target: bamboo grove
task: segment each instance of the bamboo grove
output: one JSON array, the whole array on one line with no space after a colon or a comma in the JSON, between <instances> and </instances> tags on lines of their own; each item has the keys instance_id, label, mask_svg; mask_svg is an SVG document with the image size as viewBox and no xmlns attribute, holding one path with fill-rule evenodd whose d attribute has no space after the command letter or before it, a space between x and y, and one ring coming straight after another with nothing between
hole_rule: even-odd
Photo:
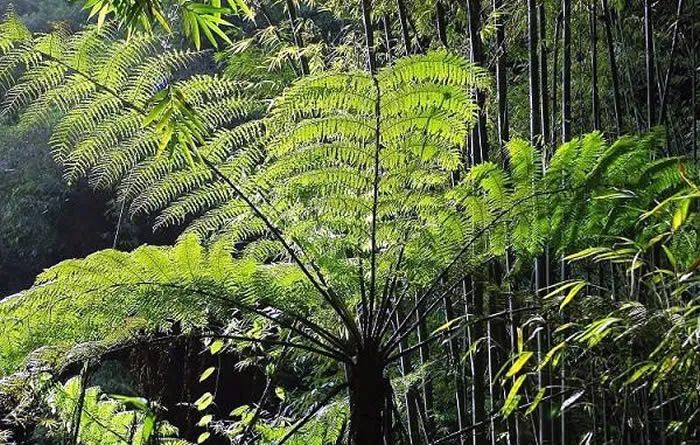
<instances>
[{"instance_id":1,"label":"bamboo grove","mask_svg":"<svg viewBox=\"0 0 700 445\"><path fill-rule=\"evenodd\" d=\"M109 247L79 259L67 259L37 275L34 286L0 300L0 442L42 444L475 444L690 444L700 440L700 304L696 76L696 1L602 1L286 0L88 0L81 3L90 18L77 29L59 23L47 34L30 30L10 6L0 24L0 86L3 118L19 132L48 127L51 151L68 184L85 184L111 197L114 228ZM179 235L173 245L123 246L124 226L131 220L148 221L155 231L174 230Z\"/></svg>"}]
</instances>

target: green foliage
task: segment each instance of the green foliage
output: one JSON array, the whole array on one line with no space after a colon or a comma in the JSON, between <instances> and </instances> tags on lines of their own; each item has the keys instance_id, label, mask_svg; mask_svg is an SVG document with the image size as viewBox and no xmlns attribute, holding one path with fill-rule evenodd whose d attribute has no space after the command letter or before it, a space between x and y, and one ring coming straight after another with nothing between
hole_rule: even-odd
<instances>
[{"instance_id":1,"label":"green foliage","mask_svg":"<svg viewBox=\"0 0 700 445\"><path fill-rule=\"evenodd\" d=\"M0 293L5 294L24 287L23 282L33 281L33 277L23 271L28 269L36 273L40 270L34 266L45 267L55 263L55 255L64 249L65 245L57 220L60 215L60 210L68 196L68 192L61 178L61 171L52 160L46 143L47 135L46 131L37 131L24 135L18 135L13 127L0 124L0 203L0 248ZM37 175L36 171L41 171L42 175Z\"/></svg>"},{"instance_id":2,"label":"green foliage","mask_svg":"<svg viewBox=\"0 0 700 445\"><path fill-rule=\"evenodd\" d=\"M104 394L100 388L94 386L83 389L80 377L73 377L63 384L56 384L47 397L47 402L55 416L55 423L51 424L52 434L59 436L75 430L77 406L81 404L80 414L78 440L87 445L117 444L130 443L143 445L165 443L176 445L187 445L186 441L177 439L177 428L164 421L158 420L156 413L150 408L148 402L137 397L111 396Z\"/></svg>"},{"instance_id":3,"label":"green foliage","mask_svg":"<svg viewBox=\"0 0 700 445\"><path fill-rule=\"evenodd\" d=\"M70 35L62 31L31 37L9 18L0 59L0 78L6 88L4 112L20 114L25 126L46 120L49 112L60 116L52 137L55 158L64 165L69 182L85 177L96 187L117 189L118 200L134 215L157 214L156 228L181 223L188 227L177 246L170 248L142 247L131 253L110 250L62 263L42 274L32 289L0 304L0 316L10 341L1 347L3 373L37 361L58 365L88 356L131 337L170 330L175 324L194 334L211 329L224 339L212 342L209 351L269 343L316 353L314 359L350 362L367 337L378 342L387 367L395 357L397 334L380 330L384 305L397 310L399 298L428 291L429 312L469 273L485 276L488 262L514 252L519 267L546 251L561 254L626 235L629 245L652 246L660 233L647 224L637 235L639 208L650 208L658 198L675 212L668 233L682 235L693 219L689 197L673 195L691 188L694 168L685 172L679 159L656 156L664 138L661 131L621 138L610 145L598 131L563 144L546 163L540 149L516 137L507 144L509 170L490 162L468 167L463 160L477 109L471 92L490 88L486 72L454 54L442 50L401 59L373 75L361 71L333 70L301 79L275 98L267 110L262 106L261 91L229 77L192 74L186 65L200 55L167 50L155 36L133 33L129 42L116 39L110 24ZM557 366L568 344L590 349L603 345L619 327L626 326L624 309L591 321L547 353L537 367ZM534 352L524 349L521 331L519 353L504 375L515 378L500 412L507 417L519 407ZM291 440L312 442L340 435L344 422L329 423L318 417ZM556 290L558 312L567 313L591 287L577 279ZM189 18L188 33L199 46L200 31L212 40L220 5L199 10L214 19ZM265 438L280 439L295 429L261 420L255 428ZM679 245L664 251L678 270L688 267L693 255ZM619 262L632 258L631 272L640 267L638 251L595 251ZM240 410L241 424L229 430L241 435L257 418L250 409ZM213 392L204 392L193 403L205 417L214 402ZM645 364L638 378L675 367L668 355L657 369ZM449 334L469 317L465 314L434 332ZM339 419L345 405L337 402L325 411ZM367 315L366 296L377 301L379 312ZM157 18L148 8L134 13L135 20ZM111 3L95 2L97 15L106 15ZM582 392L565 399L562 410L575 404ZM475 355L482 337L470 344L469 355ZM540 390L528 411L544 399ZM204 381L216 371L209 367L201 376ZM322 377L338 381L337 370ZM320 366L311 374L320 375L328 368ZM60 328L46 329L60 318ZM130 10L116 11L129 19Z\"/></svg>"},{"instance_id":4,"label":"green foliage","mask_svg":"<svg viewBox=\"0 0 700 445\"><path fill-rule=\"evenodd\" d=\"M89 11L90 18L96 17L98 28L102 26L111 14L115 15L121 26L125 27L130 35L140 28L150 32L154 23L158 24L166 31L170 32L171 26L168 17L170 12L166 7L179 9L184 34L191 39L198 50L202 46L202 34L214 47L218 46L218 39L232 43L221 27L233 25L221 17L224 15L242 13L251 18L252 12L243 0L226 0L227 7L222 7L222 0L213 0L209 2L199 2L188 0L178 0L166 5L156 0L139 0L135 1L119 0L86 0L84 8Z\"/></svg>"},{"instance_id":5,"label":"green foliage","mask_svg":"<svg viewBox=\"0 0 700 445\"><path fill-rule=\"evenodd\" d=\"M63 0L45 0L40 3L30 0L13 0L0 3L0 8L4 14L7 8L12 9L26 26L29 30L46 32L53 27L58 26L67 26L72 29L76 29L80 27L85 19L85 14L81 13L80 7L70 2Z\"/></svg>"},{"instance_id":6,"label":"green foliage","mask_svg":"<svg viewBox=\"0 0 700 445\"><path fill-rule=\"evenodd\" d=\"M587 248L566 257L572 264L588 261L613 271L615 266L622 267L623 274L618 279L612 271L611 281L590 282L582 279L568 281L559 285L544 298L577 315L573 322L567 322L552 311L543 312L553 330L553 346L542 358L536 369L548 368L554 371L564 364L572 381L579 378L577 370L597 369L595 377L587 376L587 387L571 387L579 390L563 403L570 405L583 394L594 394L601 389L634 392L646 390L663 393L665 398L678 400L679 413L672 413L672 421L668 419L669 434L688 433L697 420L698 404L696 381L700 366L697 347L700 307L697 290L700 285L699 266L700 237L697 211L691 210L699 197L697 186L687 177L685 167L677 172L684 180L688 190L676 193L663 200L648 211L633 210L645 228L635 239L619 238L601 245ZM567 352L577 358L566 360Z\"/></svg>"},{"instance_id":7,"label":"green foliage","mask_svg":"<svg viewBox=\"0 0 700 445\"><path fill-rule=\"evenodd\" d=\"M8 374L26 359L29 352L40 349L32 359L61 363L67 352L69 361L103 350L118 341L123 341L144 330L153 331L166 328L179 321L186 329L205 325L208 316L214 316L226 306L221 302L208 304L206 299L187 291L187 287L199 283L204 290L209 286L220 291L236 286L235 269L229 254L220 248L205 254L195 239L189 237L173 248L143 247L129 254L112 250L101 251L82 260L68 260L44 272L37 280L37 287L29 293L18 294L3 301L1 312L3 338L8 340L2 344L2 374ZM60 326L55 326L56 320L61 320Z\"/></svg>"}]
</instances>

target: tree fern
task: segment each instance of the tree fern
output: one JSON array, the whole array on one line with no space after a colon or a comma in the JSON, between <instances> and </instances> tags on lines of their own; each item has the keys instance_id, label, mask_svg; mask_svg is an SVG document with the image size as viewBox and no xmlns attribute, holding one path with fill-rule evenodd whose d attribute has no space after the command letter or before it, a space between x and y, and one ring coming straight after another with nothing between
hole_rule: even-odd
<instances>
[{"instance_id":1,"label":"tree fern","mask_svg":"<svg viewBox=\"0 0 700 445\"><path fill-rule=\"evenodd\" d=\"M119 201L136 213L160 212L158 227L183 222L200 237L185 235L173 249L144 247L130 254L110 250L60 265L41 276L36 287L0 306L18 327L5 351L10 370L38 346L66 347L92 340L111 342L117 321L138 316L149 330L166 329L171 318L194 328L205 328L211 320L241 320L228 335L243 343L269 342L304 350L347 367L352 423L375 422L354 410L361 395L378 389L382 416L384 399L391 397L385 373L405 354L398 347L470 273L478 273L486 262L511 250L524 259L539 254L545 244L562 253L592 239L629 233L635 222L615 209L622 198L628 207L645 208L654 199L639 184L654 183L657 191L685 187L678 161L650 162L660 138L658 133L621 139L610 145L597 133L575 139L558 150L545 170L540 150L519 139L509 142L510 172L488 162L468 169L463 161L466 141L475 118L471 89L489 87L485 71L450 53L442 51L405 58L375 74L333 71L299 80L273 101L267 113L254 98L248 104L236 81L193 75L173 82L184 55L160 55L139 61L127 77L123 97L96 84L94 93L80 98L60 119L54 138L71 180L88 174L96 184L117 185ZM26 63L19 85L47 75L61 51L44 61L44 35L27 44L38 56ZM277 324L292 336L288 342L277 333L249 336L244 313L267 324ZM42 331L57 310L71 329ZM427 337L426 344L442 338L440 330ZM36 315L35 309L56 305L56 309Z\"/></svg>"}]
</instances>

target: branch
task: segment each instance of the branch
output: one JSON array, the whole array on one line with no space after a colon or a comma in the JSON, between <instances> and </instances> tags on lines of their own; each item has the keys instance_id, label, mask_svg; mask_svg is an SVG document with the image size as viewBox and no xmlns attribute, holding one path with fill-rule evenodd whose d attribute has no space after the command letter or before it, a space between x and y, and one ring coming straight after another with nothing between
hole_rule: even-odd
<instances>
[{"instance_id":1,"label":"branch","mask_svg":"<svg viewBox=\"0 0 700 445\"><path fill-rule=\"evenodd\" d=\"M200 334L195 337L204 338L229 339L238 341L263 344L264 345L282 346L290 348L302 350L310 352L336 360L341 360L341 358L337 356L320 349L298 343L291 342L283 340L266 339L232 334Z\"/></svg>"},{"instance_id":2,"label":"branch","mask_svg":"<svg viewBox=\"0 0 700 445\"><path fill-rule=\"evenodd\" d=\"M153 285L166 287L170 287L181 290L192 291L201 295L217 299L230 304L236 308L253 313L269 320L289 329L305 338L323 348L328 352L336 354L343 361L349 360L349 355L344 344L324 328L316 324L304 317L293 312L287 311L271 306L270 307L279 311L296 321L305 325L315 333L337 346L342 346L338 349L335 349L331 346L325 344L289 323L283 323L280 319L250 305L219 296L207 291L194 288L193 289L175 284L165 283L154 283L144 282L142 283L133 283L136 285Z\"/></svg>"},{"instance_id":3,"label":"branch","mask_svg":"<svg viewBox=\"0 0 700 445\"><path fill-rule=\"evenodd\" d=\"M282 233L252 201L249 197L212 163L202 156L203 163L232 189L237 194L272 233L275 238L282 244L285 250L306 277L341 319L345 322L348 329L359 341L360 335L354 322L347 312L347 308L329 288L323 286L311 273L284 237Z\"/></svg>"},{"instance_id":4,"label":"branch","mask_svg":"<svg viewBox=\"0 0 700 445\"><path fill-rule=\"evenodd\" d=\"M548 190L536 192L515 201L508 208L504 209L488 224L479 230L457 254L453 259L437 276L427 290L423 292L394 333L385 344L393 348L392 345L418 308L430 297L436 288L448 275L450 271L477 240L497 224L514 209L521 204L536 197L568 191L577 190L583 187L583 186L572 188L561 188L554 190ZM399 305L402 299L406 294L405 292L391 310L389 320L393 316ZM384 328L379 335L383 335L388 325L386 323ZM390 352L386 348L384 352Z\"/></svg>"},{"instance_id":5,"label":"branch","mask_svg":"<svg viewBox=\"0 0 700 445\"><path fill-rule=\"evenodd\" d=\"M500 311L496 313L481 317L477 319L468 321L466 324L461 323L443 332L436 332L432 334L426 339L396 354L392 355L387 358L387 362L390 363L444 336L448 336L461 329L486 321L498 318L504 315L508 315L521 312L524 312L539 308L534 306L530 306L517 309L511 311L507 310ZM409 330L398 340L399 344L411 331Z\"/></svg>"}]
</instances>

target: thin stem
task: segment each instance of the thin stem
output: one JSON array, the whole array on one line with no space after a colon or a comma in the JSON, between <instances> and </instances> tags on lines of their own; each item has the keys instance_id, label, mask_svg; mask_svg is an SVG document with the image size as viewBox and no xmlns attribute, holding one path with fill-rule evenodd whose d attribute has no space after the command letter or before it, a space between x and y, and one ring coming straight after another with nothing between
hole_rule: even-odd
<instances>
[{"instance_id":1,"label":"thin stem","mask_svg":"<svg viewBox=\"0 0 700 445\"><path fill-rule=\"evenodd\" d=\"M504 316L510 316L509 310L505 310L492 314L468 321L468 322L454 326L446 331L438 332L432 334L426 339L416 344L409 347L398 353L391 355L387 358L387 362L389 363L401 358L403 356L431 343L440 338L446 337L462 329L484 322L500 318ZM525 312L538 309L538 306L530 306L512 310L513 314L521 312Z\"/></svg>"},{"instance_id":2,"label":"thin stem","mask_svg":"<svg viewBox=\"0 0 700 445\"><path fill-rule=\"evenodd\" d=\"M669 63L664 77L663 88L661 96L660 116L659 120L662 124L665 119L668 97L670 75L675 59L675 55L679 32L679 27L684 4L684 0L678 0L676 16L669 58Z\"/></svg>"},{"instance_id":3,"label":"thin stem","mask_svg":"<svg viewBox=\"0 0 700 445\"><path fill-rule=\"evenodd\" d=\"M376 298L377 252L377 218L379 198L380 168L381 134L381 93L379 81L373 74L372 78L376 92L375 106L374 110L375 114L374 155L373 188L370 235L370 263L369 316L369 324L374 325L373 315Z\"/></svg>"},{"instance_id":4,"label":"thin stem","mask_svg":"<svg viewBox=\"0 0 700 445\"><path fill-rule=\"evenodd\" d=\"M324 287L311 273L279 230L248 196L212 163L204 157L201 157L203 163L222 180L242 199L273 235L283 246L285 250L290 256L292 260L300 269L305 276L333 309L339 317L343 320L351 334L359 339L360 336L355 323L348 313L347 308L339 298L337 298L330 288Z\"/></svg>"},{"instance_id":5,"label":"thin stem","mask_svg":"<svg viewBox=\"0 0 700 445\"><path fill-rule=\"evenodd\" d=\"M444 280L448 275L451 269L458 263L461 258L471 247L477 240L495 226L500 223L503 218L519 205L532 199L542 196L581 189L584 186L579 186L574 188L561 188L553 190L535 192L529 195L515 201L508 207L495 216L491 222L483 227L473 235L469 242L465 244L452 260L437 276L416 301L413 307L408 313L398 328L386 343L388 345L394 342L416 311L418 307L422 305L428 297L432 296L434 291ZM386 323L384 328L380 333L381 337L387 327ZM404 292L400 298L407 294ZM391 316L394 315L392 310Z\"/></svg>"},{"instance_id":6,"label":"thin stem","mask_svg":"<svg viewBox=\"0 0 700 445\"><path fill-rule=\"evenodd\" d=\"M320 349L298 343L281 340L258 338L248 336L231 334L217 334L214 333L210 334L202 334L197 337L204 338L227 339L251 343L258 343L264 345L280 346L307 351L336 360L340 360L340 357Z\"/></svg>"}]
</instances>

